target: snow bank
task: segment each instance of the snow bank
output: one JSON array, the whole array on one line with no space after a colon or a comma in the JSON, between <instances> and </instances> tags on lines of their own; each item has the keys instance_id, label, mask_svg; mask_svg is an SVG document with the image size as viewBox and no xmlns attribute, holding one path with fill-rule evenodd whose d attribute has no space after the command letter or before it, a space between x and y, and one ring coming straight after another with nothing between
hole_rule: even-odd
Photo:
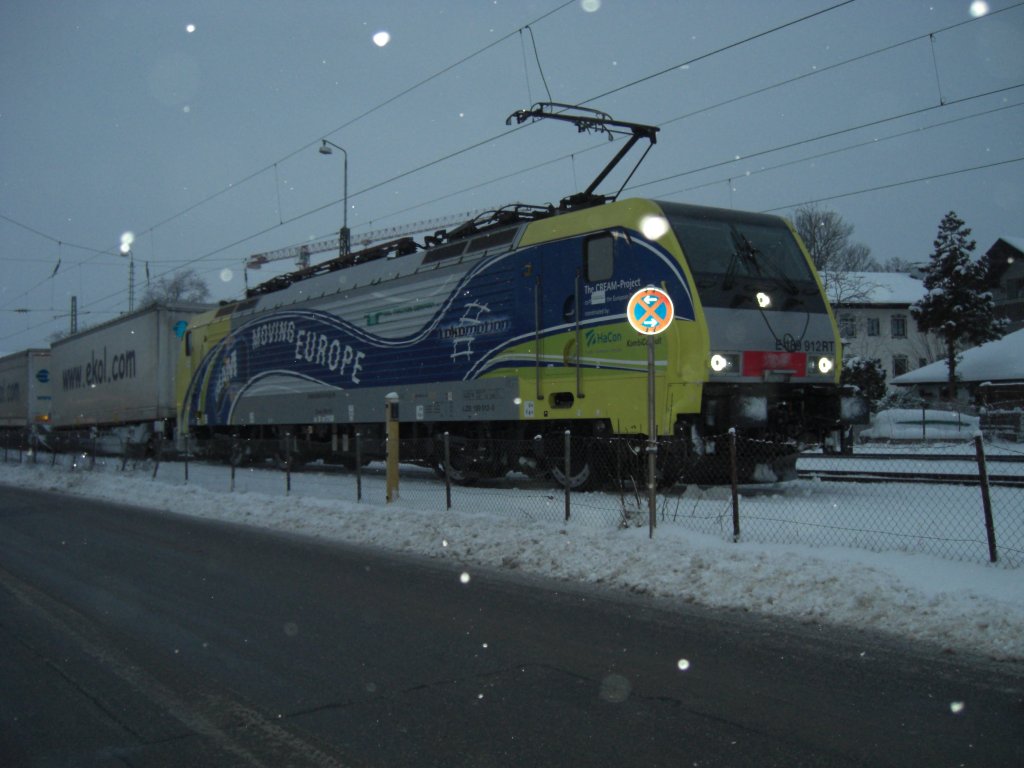
<instances>
[{"instance_id":1,"label":"snow bank","mask_svg":"<svg viewBox=\"0 0 1024 768\"><path fill-rule=\"evenodd\" d=\"M858 436L862 439L903 440L944 440L969 438L979 430L979 417L954 412L930 409L923 411L919 409L891 409L875 414L870 427L859 432Z\"/></svg>"},{"instance_id":2,"label":"snow bank","mask_svg":"<svg viewBox=\"0 0 1024 768\"><path fill-rule=\"evenodd\" d=\"M503 511L443 511L443 505L414 503L409 498L388 507L337 500L337 475L304 472L296 490L286 497L280 475L257 473L275 478L264 490L227 491L224 467L192 466L189 483L184 486L179 469L162 468L155 482L148 473L117 472L109 465L92 472L28 464L0 467L0 483L117 501L129 500L162 510L455 560L471 571L473 563L715 606L872 629L961 651L979 653L998 659L1024 660L1024 587L1021 570L946 561L931 556L790 545L736 543L663 525L650 540L646 528L619 530L608 525L514 517Z\"/></svg>"}]
</instances>

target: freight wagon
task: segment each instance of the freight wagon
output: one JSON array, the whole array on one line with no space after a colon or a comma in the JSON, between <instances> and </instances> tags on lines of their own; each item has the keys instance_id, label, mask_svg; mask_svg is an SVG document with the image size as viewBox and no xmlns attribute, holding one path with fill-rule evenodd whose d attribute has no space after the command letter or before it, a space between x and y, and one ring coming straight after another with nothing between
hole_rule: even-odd
<instances>
[{"instance_id":1,"label":"freight wagon","mask_svg":"<svg viewBox=\"0 0 1024 768\"><path fill-rule=\"evenodd\" d=\"M5 444L15 442L22 445L34 445L40 433L49 424L51 405L51 383L50 351L45 349L30 349L0 358L0 429L4 434Z\"/></svg>"},{"instance_id":2,"label":"freight wagon","mask_svg":"<svg viewBox=\"0 0 1024 768\"><path fill-rule=\"evenodd\" d=\"M145 444L154 435L166 432L169 438L176 416L174 377L179 344L190 319L210 307L204 304L170 303L152 305L55 342L51 346L52 400L51 423L58 436L81 441L98 436L101 447L109 451L120 450L126 443Z\"/></svg>"}]
</instances>

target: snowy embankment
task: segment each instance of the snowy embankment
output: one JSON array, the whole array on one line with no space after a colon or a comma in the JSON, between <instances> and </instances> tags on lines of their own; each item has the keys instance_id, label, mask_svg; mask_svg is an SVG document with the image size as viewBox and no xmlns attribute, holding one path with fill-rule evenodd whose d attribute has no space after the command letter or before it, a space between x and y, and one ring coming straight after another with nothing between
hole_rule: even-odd
<instances>
[{"instance_id":1,"label":"snowy embankment","mask_svg":"<svg viewBox=\"0 0 1024 768\"><path fill-rule=\"evenodd\" d=\"M542 519L508 514L508 505L486 503L487 495L508 492L482 489L469 511L443 511L444 488L433 482L418 491L404 484L402 499L391 506L339 500L339 484L348 479L327 473L305 472L295 477L292 492L286 497L280 473L239 471L238 490L229 493L225 467L193 465L186 485L181 465L164 465L154 481L148 471L118 472L114 463L88 471L42 465L0 465L0 483L145 505L157 509L454 560L471 574L473 565L509 569L707 605L876 630L962 652L983 654L998 659L1024 660L1024 573L1020 570L949 561L926 555L732 542L666 525L658 528L652 541L646 528L617 529L607 524L559 521L557 513ZM377 488L364 499L383 497Z\"/></svg>"}]
</instances>

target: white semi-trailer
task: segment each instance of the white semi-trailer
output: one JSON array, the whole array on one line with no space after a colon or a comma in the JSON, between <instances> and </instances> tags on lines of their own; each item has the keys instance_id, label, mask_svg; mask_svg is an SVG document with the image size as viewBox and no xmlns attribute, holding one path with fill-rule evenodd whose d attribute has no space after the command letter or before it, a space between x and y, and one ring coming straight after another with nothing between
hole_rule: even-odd
<instances>
[{"instance_id":1,"label":"white semi-trailer","mask_svg":"<svg viewBox=\"0 0 1024 768\"><path fill-rule=\"evenodd\" d=\"M55 431L68 433L83 429L122 442L144 443L153 434L173 426L176 410L174 377L179 344L191 317L211 307L203 304L170 303L153 305L54 342L51 349L51 368L53 380L51 422Z\"/></svg>"},{"instance_id":2,"label":"white semi-trailer","mask_svg":"<svg viewBox=\"0 0 1024 768\"><path fill-rule=\"evenodd\" d=\"M23 441L50 422L52 374L49 349L29 349L0 358L0 427L8 438L15 434Z\"/></svg>"}]
</instances>

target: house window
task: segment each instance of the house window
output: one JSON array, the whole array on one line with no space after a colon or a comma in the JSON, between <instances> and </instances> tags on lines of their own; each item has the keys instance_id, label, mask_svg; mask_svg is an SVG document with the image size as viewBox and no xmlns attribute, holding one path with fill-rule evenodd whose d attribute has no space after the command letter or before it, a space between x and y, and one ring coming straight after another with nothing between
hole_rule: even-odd
<instances>
[{"instance_id":1,"label":"house window","mask_svg":"<svg viewBox=\"0 0 1024 768\"><path fill-rule=\"evenodd\" d=\"M905 315L893 315L891 318L891 334L892 338L906 338L907 334L907 324Z\"/></svg>"},{"instance_id":2,"label":"house window","mask_svg":"<svg viewBox=\"0 0 1024 768\"><path fill-rule=\"evenodd\" d=\"M894 355L892 359L893 366L893 376L896 377L908 372L909 365L907 356L903 355Z\"/></svg>"},{"instance_id":3,"label":"house window","mask_svg":"<svg viewBox=\"0 0 1024 768\"><path fill-rule=\"evenodd\" d=\"M849 339L856 338L856 319L853 315L845 314L840 316L839 325L840 323L840 335L844 338Z\"/></svg>"},{"instance_id":4,"label":"house window","mask_svg":"<svg viewBox=\"0 0 1024 768\"><path fill-rule=\"evenodd\" d=\"M879 318L867 318L866 325L867 335L876 337L880 335L880 322Z\"/></svg>"}]
</instances>

